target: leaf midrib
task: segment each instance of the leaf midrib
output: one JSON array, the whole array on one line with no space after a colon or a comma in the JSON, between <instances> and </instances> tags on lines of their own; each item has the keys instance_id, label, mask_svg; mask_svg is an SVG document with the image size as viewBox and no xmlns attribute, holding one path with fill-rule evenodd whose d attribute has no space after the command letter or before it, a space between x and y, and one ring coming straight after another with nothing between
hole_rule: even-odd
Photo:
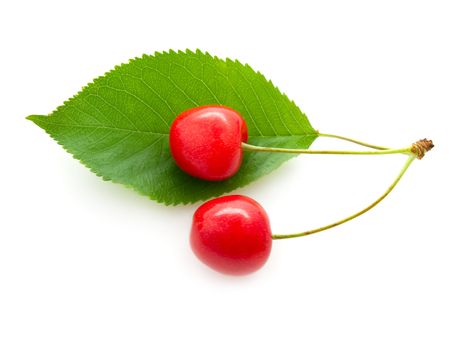
<instances>
[{"instance_id":1,"label":"leaf midrib","mask_svg":"<svg viewBox=\"0 0 467 350\"><path fill-rule=\"evenodd\" d=\"M89 128L97 128L107 130L115 130L134 133L139 134L148 134L164 136L169 136L169 133L141 130L137 130L126 128L120 128L111 126L99 125L72 124L60 123L48 120L46 119L54 118L49 116L41 116L33 115L26 118L39 123L68 127ZM256 138L262 138L285 137L310 136L318 135L318 132L312 132L308 133L290 135L276 135L278 134L270 135L248 135ZM40 121L36 119L40 117Z\"/></svg>"}]
</instances>

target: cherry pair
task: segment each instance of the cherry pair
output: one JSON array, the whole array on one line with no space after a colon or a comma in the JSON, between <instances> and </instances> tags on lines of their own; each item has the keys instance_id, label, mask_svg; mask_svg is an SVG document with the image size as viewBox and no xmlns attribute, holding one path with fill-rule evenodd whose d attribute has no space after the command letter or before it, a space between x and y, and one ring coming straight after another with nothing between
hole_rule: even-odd
<instances>
[{"instance_id":1,"label":"cherry pair","mask_svg":"<svg viewBox=\"0 0 467 350\"><path fill-rule=\"evenodd\" d=\"M267 214L257 202L248 197L237 195L220 197L209 201L200 206L194 214L190 239L192 249L199 259L212 268L223 273L241 275L253 272L262 267L269 257L273 239L299 237L326 230L356 218L375 206L389 194L399 181L414 159L423 157L433 146L431 141L424 139L404 148L394 149L373 145L345 137L329 134L319 134L319 136L332 137L355 143L373 149L369 151L327 151L303 149L289 149L262 147L247 144L248 138L248 131L246 123L239 113L229 107L212 105L197 107L183 112L175 118L170 130L170 149L176 163L182 170L195 177L211 181L220 181L230 178L240 169L244 151L320 154L351 154L355 155L404 154L409 156L397 177L385 192L378 199L362 210L350 216L323 227L299 233L283 235L272 235Z\"/></svg>"}]
</instances>

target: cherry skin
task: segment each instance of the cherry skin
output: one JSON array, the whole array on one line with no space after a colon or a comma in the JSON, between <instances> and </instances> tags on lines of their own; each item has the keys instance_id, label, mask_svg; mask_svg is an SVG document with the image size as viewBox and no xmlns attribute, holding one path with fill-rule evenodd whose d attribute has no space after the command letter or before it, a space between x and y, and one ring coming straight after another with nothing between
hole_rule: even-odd
<instances>
[{"instance_id":1,"label":"cherry skin","mask_svg":"<svg viewBox=\"0 0 467 350\"><path fill-rule=\"evenodd\" d=\"M234 175L240 167L243 157L242 142L248 141L248 135L246 123L239 113L232 109L224 106L210 105L193 108L183 112L175 118L170 129L170 150L177 165L185 172L195 177L207 180L216 181L224 180Z\"/></svg>"},{"instance_id":2,"label":"cherry skin","mask_svg":"<svg viewBox=\"0 0 467 350\"><path fill-rule=\"evenodd\" d=\"M255 201L249 197L238 195L231 195L217 198L209 201L200 206L194 213L190 238L191 247L196 256L209 267L222 273L233 275L242 275L254 272L263 266L269 257L272 245L272 238L269 219L264 209Z\"/></svg>"}]
</instances>

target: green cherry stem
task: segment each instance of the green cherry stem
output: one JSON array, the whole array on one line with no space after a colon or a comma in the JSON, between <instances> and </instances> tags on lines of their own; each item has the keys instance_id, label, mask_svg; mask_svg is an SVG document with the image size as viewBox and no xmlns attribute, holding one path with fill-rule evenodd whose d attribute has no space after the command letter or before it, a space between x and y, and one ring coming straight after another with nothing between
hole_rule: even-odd
<instances>
[{"instance_id":1,"label":"green cherry stem","mask_svg":"<svg viewBox=\"0 0 467 350\"><path fill-rule=\"evenodd\" d=\"M319 150L305 149L285 148L269 147L259 146L243 143L241 146L244 151L257 152L285 153L294 154L323 154L346 155L374 155L397 154L403 154L411 156L415 156L420 159L434 146L431 140L423 139L413 143L410 147L392 149L380 148L382 147L366 144L368 146L366 147L377 148L376 150L364 151L338 150ZM351 142L357 143L363 146L363 143L357 140L347 139ZM331 137L341 138L345 138L335 135Z\"/></svg>"},{"instance_id":2,"label":"green cherry stem","mask_svg":"<svg viewBox=\"0 0 467 350\"><path fill-rule=\"evenodd\" d=\"M365 213L374 207L384 199L395 187L401 179L414 160L418 156L414 155L410 155L401 170L393 182L383 194L376 200L368 206L362 210L352 215L328 225L307 231L302 232L298 233L288 234L273 234L272 237L274 239L283 239L299 237L310 235L316 233L335 227L351 220Z\"/></svg>"},{"instance_id":3,"label":"green cherry stem","mask_svg":"<svg viewBox=\"0 0 467 350\"><path fill-rule=\"evenodd\" d=\"M250 145L252 144L242 143L242 147L244 151L259 152L286 153L293 154L325 154L348 155L374 155L397 154L405 154L409 155L413 154L412 149L413 146L403 148L391 149L381 149L366 151L335 150L318 150L304 149L282 148L269 147Z\"/></svg>"},{"instance_id":4,"label":"green cherry stem","mask_svg":"<svg viewBox=\"0 0 467 350\"><path fill-rule=\"evenodd\" d=\"M357 144L366 147L381 150L386 150L390 148L386 147L371 144L361 141L347 137L333 134L319 133L318 132L318 136L321 137L333 138L342 140Z\"/></svg>"}]
</instances>

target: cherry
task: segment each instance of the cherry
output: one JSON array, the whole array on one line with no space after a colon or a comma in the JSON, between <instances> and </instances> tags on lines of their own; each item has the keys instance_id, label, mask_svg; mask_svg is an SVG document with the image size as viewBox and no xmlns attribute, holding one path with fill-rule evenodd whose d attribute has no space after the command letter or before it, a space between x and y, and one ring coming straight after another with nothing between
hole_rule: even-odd
<instances>
[{"instance_id":1,"label":"cherry","mask_svg":"<svg viewBox=\"0 0 467 350\"><path fill-rule=\"evenodd\" d=\"M239 195L231 195L217 198L209 201L200 206L194 213L190 239L192 250L199 259L213 269L226 274L237 275L242 275L254 272L263 266L269 257L272 245L272 238L269 219L264 209L254 200L248 197Z\"/></svg>"},{"instance_id":2,"label":"cherry","mask_svg":"<svg viewBox=\"0 0 467 350\"><path fill-rule=\"evenodd\" d=\"M176 117L170 128L170 150L177 165L188 174L201 179L218 181L226 179L234 175L240 167L243 157L242 142L248 141L247 125L239 113L232 109L224 106L209 105L193 108L185 111Z\"/></svg>"}]
</instances>

